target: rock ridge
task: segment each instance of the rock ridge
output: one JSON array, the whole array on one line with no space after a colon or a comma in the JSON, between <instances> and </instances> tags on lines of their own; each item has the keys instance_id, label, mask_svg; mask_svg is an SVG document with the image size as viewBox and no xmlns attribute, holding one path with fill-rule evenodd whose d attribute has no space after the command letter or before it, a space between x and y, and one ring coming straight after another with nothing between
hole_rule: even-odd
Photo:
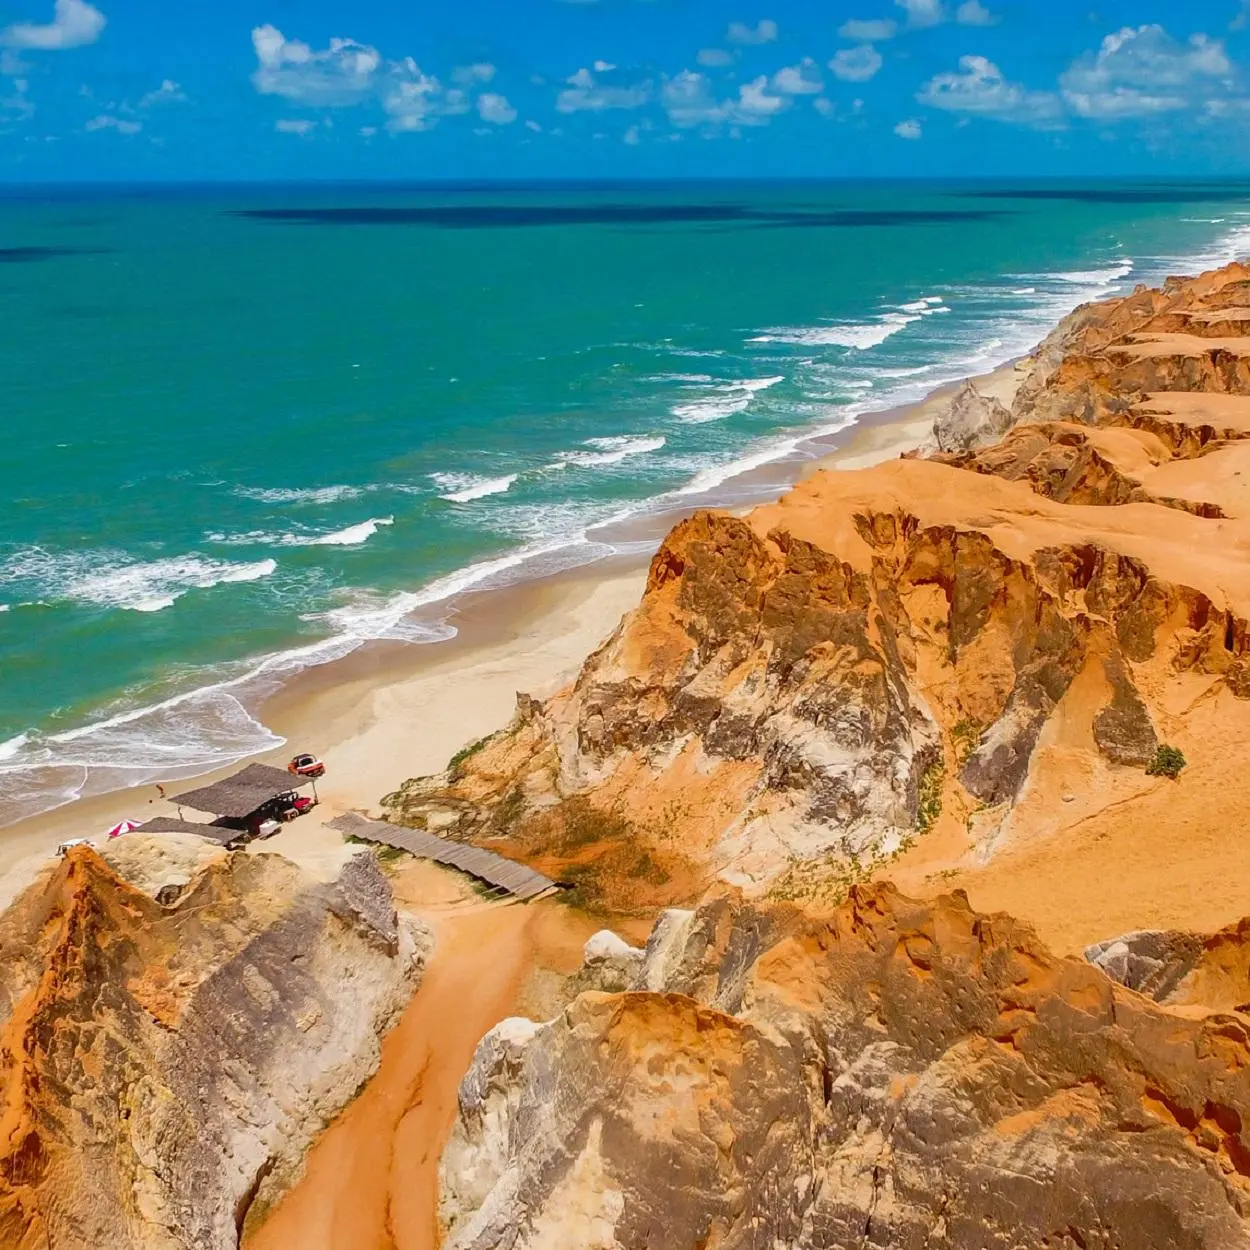
<instances>
[{"instance_id":1,"label":"rock ridge","mask_svg":"<svg viewBox=\"0 0 1250 1250\"><path fill-rule=\"evenodd\" d=\"M0 1244L26 1250L109 1245L157 1250L233 1248L246 1218L292 1180L313 1137L353 1095L377 1064L379 1040L415 986L429 941L424 931L396 917L388 886L371 853L351 857L334 882L315 881L280 856L239 853L211 858L164 904L123 878L89 848L81 846L34 884L0 918L0 1068L5 1088L0 1114Z\"/></svg>"}]
</instances>

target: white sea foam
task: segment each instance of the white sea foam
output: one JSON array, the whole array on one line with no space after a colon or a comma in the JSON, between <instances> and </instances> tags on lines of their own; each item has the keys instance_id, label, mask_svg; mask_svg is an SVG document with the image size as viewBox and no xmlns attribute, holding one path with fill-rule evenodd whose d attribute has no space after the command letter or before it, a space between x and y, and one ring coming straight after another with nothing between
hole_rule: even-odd
<instances>
[{"instance_id":1,"label":"white sea foam","mask_svg":"<svg viewBox=\"0 0 1250 1250\"><path fill-rule=\"evenodd\" d=\"M675 406L671 409L672 415L684 423L699 424L720 420L744 411L749 408L755 395L786 381L784 375L763 377L723 383L712 389L711 393Z\"/></svg>"},{"instance_id":2,"label":"white sea foam","mask_svg":"<svg viewBox=\"0 0 1250 1250\"><path fill-rule=\"evenodd\" d=\"M290 504L328 504L359 497L372 488L347 485L332 485L323 487L293 488L286 487L268 488L236 487L234 492L239 496L267 503Z\"/></svg>"},{"instance_id":3,"label":"white sea foam","mask_svg":"<svg viewBox=\"0 0 1250 1250\"><path fill-rule=\"evenodd\" d=\"M0 743L0 763L13 759L29 741L30 733L22 733L14 737Z\"/></svg>"},{"instance_id":4,"label":"white sea foam","mask_svg":"<svg viewBox=\"0 0 1250 1250\"><path fill-rule=\"evenodd\" d=\"M1096 270L1058 272L1041 275L1027 275L1046 278L1052 281L1085 286L1110 287L1127 277L1134 271L1135 265L1134 261L1126 258L1122 263Z\"/></svg>"},{"instance_id":5,"label":"white sea foam","mask_svg":"<svg viewBox=\"0 0 1250 1250\"><path fill-rule=\"evenodd\" d=\"M948 312L953 311L945 306L944 297L938 296L934 297L926 297L910 303L906 303L899 306L899 312L914 313L924 316L933 315L942 312Z\"/></svg>"},{"instance_id":6,"label":"white sea foam","mask_svg":"<svg viewBox=\"0 0 1250 1250\"><path fill-rule=\"evenodd\" d=\"M517 480L519 475L512 474L494 478L485 478L472 475L460 474L435 473L430 476L439 488L441 499L457 503L466 503L497 494L506 493Z\"/></svg>"},{"instance_id":7,"label":"white sea foam","mask_svg":"<svg viewBox=\"0 0 1250 1250\"><path fill-rule=\"evenodd\" d=\"M741 456L726 463L710 465L698 471L688 483L674 491L673 495L678 498L710 493L736 478L791 455L798 449L800 444L812 438L836 432L852 424L865 409L858 405L849 405L839 410L839 419L822 423L800 433L765 442Z\"/></svg>"},{"instance_id":8,"label":"white sea foam","mask_svg":"<svg viewBox=\"0 0 1250 1250\"><path fill-rule=\"evenodd\" d=\"M1236 225L1224 234L1202 253L1190 258L1177 258L1180 263L1199 270L1218 268L1240 260L1245 260L1250 254L1250 225Z\"/></svg>"},{"instance_id":9,"label":"white sea foam","mask_svg":"<svg viewBox=\"0 0 1250 1250\"><path fill-rule=\"evenodd\" d=\"M746 341L753 343L777 343L804 346L835 346L864 351L880 346L890 338L921 318L921 313L889 312L867 323L837 322L807 327L773 327Z\"/></svg>"},{"instance_id":10,"label":"white sea foam","mask_svg":"<svg viewBox=\"0 0 1250 1250\"><path fill-rule=\"evenodd\" d=\"M50 795L65 797L184 770L196 772L279 744L280 740L255 719L256 692L304 668L347 654L369 638L392 637L426 641L455 633L447 624L412 617L439 612L439 603L461 591L518 580L532 572L588 562L612 550L586 536L612 518L593 520L594 509L515 506L490 510L489 525L510 516L510 532L531 539L522 549L451 574L414 593L390 597L358 595L322 618L334 633L327 639L235 668L229 678L150 707L133 709L58 736L20 735L0 745L0 793L9 794L29 783L46 809ZM966 288L973 300L993 307L989 315L952 326L931 364L841 379L841 390L879 388L870 399L874 408L908 401L972 367L992 367L1032 347L1058 318L1084 299L1104 296L1136 268L1127 262L1058 274L1016 275L1016 286ZM870 406L865 400L836 409L836 421L750 448L727 464L701 466L689 482L664 499L637 506L634 511L673 506L675 500L716 491L732 478L793 453L803 440L850 424ZM930 296L866 321L781 329L787 344L806 342L796 335L814 332L813 346L826 345L819 335L856 336L850 347L866 351L918 320L948 308L942 297ZM277 504L330 503L382 488L323 487L249 492L254 498ZM732 401L736 412L750 403L754 386L775 385L781 378L723 385L689 402L703 404L695 419ZM508 490L517 477L434 479L457 503ZM1204 258L1214 265L1250 252L1250 224L1242 224L1216 242ZM693 388L713 386L709 375L675 375L671 380ZM613 455L623 447L586 443L586 456ZM830 362L830 388L837 391L838 367ZM666 347L670 354L724 355L720 352L686 353ZM244 571L272 564L230 566ZM38 598L59 598L40 587ZM97 772L107 786L88 779ZM173 589L185 593L185 579Z\"/></svg>"},{"instance_id":11,"label":"white sea foam","mask_svg":"<svg viewBox=\"0 0 1250 1250\"><path fill-rule=\"evenodd\" d=\"M559 452L551 463L545 467L549 470L562 470L570 466L585 467L601 467L616 464L632 457L662 449L668 440L663 436L647 437L611 436L587 439L583 446L591 450L581 449Z\"/></svg>"},{"instance_id":12,"label":"white sea foam","mask_svg":"<svg viewBox=\"0 0 1250 1250\"><path fill-rule=\"evenodd\" d=\"M308 545L324 545L351 546L363 544L376 533L379 527L392 526L395 519L392 516L373 518L355 525L308 540Z\"/></svg>"},{"instance_id":13,"label":"white sea foam","mask_svg":"<svg viewBox=\"0 0 1250 1250\"><path fill-rule=\"evenodd\" d=\"M273 559L242 563L212 559L196 553L144 562L119 552L99 551L55 553L41 547L20 548L0 566L0 585L8 583L34 587L41 600L52 602L69 600L102 607L149 613L168 608L191 589L207 589L223 584L254 581L271 575L278 567Z\"/></svg>"},{"instance_id":14,"label":"white sea foam","mask_svg":"<svg viewBox=\"0 0 1250 1250\"><path fill-rule=\"evenodd\" d=\"M257 546L294 548L327 545L359 546L374 535L379 528L392 525L395 518L389 516L373 518L338 530L325 532L302 528L296 531L249 530L231 534L219 531L211 531L205 534L205 541L228 546Z\"/></svg>"}]
</instances>

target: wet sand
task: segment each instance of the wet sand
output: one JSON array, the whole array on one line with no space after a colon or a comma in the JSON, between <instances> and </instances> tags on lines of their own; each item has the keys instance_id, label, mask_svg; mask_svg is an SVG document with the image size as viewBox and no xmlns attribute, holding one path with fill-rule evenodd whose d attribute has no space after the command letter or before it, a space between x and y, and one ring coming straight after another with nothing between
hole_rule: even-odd
<instances>
[{"instance_id":1,"label":"wet sand","mask_svg":"<svg viewBox=\"0 0 1250 1250\"><path fill-rule=\"evenodd\" d=\"M686 508L639 518L600 532L605 539L628 547L631 552L584 569L497 589L470 592L454 602L448 620L458 631L454 638L433 644L369 643L341 660L304 671L256 710L259 718L287 741L283 748L254 758L281 767L295 751L312 751L326 759L330 772L317 789L323 804L316 815L296 822L264 846L300 861L320 857L338 837L323 824L344 810L376 811L379 799L410 777L439 771L458 748L507 724L519 690L543 698L574 677L586 656L612 633L623 614L639 602L651 553L674 524L707 502L695 496ZM848 429L803 443L795 456L753 470L728 483L724 501L758 502L774 499L798 479L818 469L854 468L896 457L918 446L958 385L943 387L915 406L865 416ZM62 840L96 837L124 818L140 821L179 813L154 784L89 797L0 829L0 906L23 887ZM983 392L1009 400L1021 376L1012 364L975 380ZM171 796L236 771L238 765L164 785Z\"/></svg>"}]
</instances>

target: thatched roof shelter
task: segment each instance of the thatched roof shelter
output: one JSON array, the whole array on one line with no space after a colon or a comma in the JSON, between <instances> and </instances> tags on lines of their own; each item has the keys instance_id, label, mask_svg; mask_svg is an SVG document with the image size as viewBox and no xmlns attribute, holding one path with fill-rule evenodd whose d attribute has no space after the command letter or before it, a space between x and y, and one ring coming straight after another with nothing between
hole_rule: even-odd
<instances>
[{"instance_id":1,"label":"thatched roof shelter","mask_svg":"<svg viewBox=\"0 0 1250 1250\"><path fill-rule=\"evenodd\" d=\"M189 791L174 797L172 801L177 805L231 819L245 819L279 796L310 784L311 780L267 765L252 763L233 776L212 784Z\"/></svg>"},{"instance_id":2,"label":"thatched roof shelter","mask_svg":"<svg viewBox=\"0 0 1250 1250\"><path fill-rule=\"evenodd\" d=\"M141 833L189 833L225 846L247 836L239 830L213 824L191 822L170 817L155 817L139 826L134 832Z\"/></svg>"}]
</instances>

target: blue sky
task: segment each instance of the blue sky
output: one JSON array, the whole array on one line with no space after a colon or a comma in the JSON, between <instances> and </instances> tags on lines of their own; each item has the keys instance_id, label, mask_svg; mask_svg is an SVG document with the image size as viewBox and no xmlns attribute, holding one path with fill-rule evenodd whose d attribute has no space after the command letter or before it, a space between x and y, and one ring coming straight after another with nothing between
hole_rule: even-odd
<instances>
[{"instance_id":1,"label":"blue sky","mask_svg":"<svg viewBox=\"0 0 1250 1250\"><path fill-rule=\"evenodd\" d=\"M8 180L561 177L1234 174L1250 171L1250 0L744 0L277 0L0 0L0 176Z\"/></svg>"}]
</instances>

